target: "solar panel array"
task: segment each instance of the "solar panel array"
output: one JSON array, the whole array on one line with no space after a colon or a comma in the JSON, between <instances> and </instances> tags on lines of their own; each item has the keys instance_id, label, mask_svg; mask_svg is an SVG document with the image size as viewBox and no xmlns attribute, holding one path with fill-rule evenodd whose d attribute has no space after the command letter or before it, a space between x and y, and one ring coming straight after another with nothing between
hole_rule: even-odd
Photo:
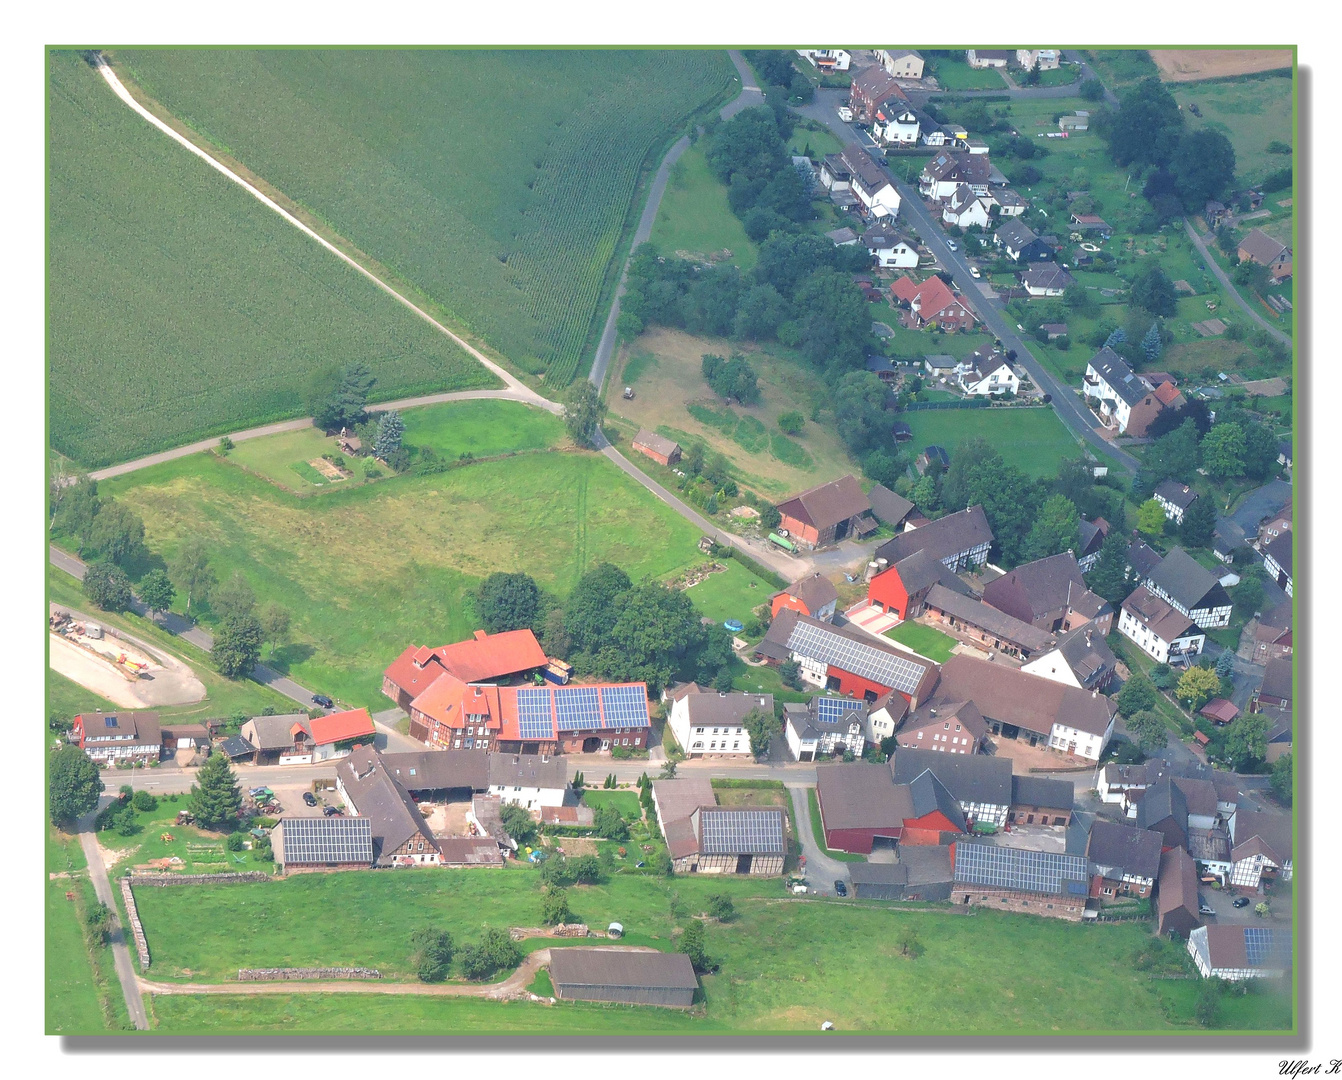
<instances>
[{"instance_id":1,"label":"solar panel array","mask_svg":"<svg viewBox=\"0 0 1342 1080\"><path fill-rule=\"evenodd\" d=\"M522 688L517 691L520 737L525 739L553 738L554 728L552 712L552 692L550 688Z\"/></svg>"},{"instance_id":2,"label":"solar panel array","mask_svg":"<svg viewBox=\"0 0 1342 1080\"><path fill-rule=\"evenodd\" d=\"M595 728L602 726L598 687L565 687L554 690L558 727L560 731Z\"/></svg>"},{"instance_id":3,"label":"solar panel array","mask_svg":"<svg viewBox=\"0 0 1342 1080\"><path fill-rule=\"evenodd\" d=\"M1088 863L1084 857L961 841L955 845L954 869L955 881L1014 890L1053 894L1073 891L1066 883L1088 881Z\"/></svg>"},{"instance_id":4,"label":"solar panel array","mask_svg":"<svg viewBox=\"0 0 1342 1080\"><path fill-rule=\"evenodd\" d=\"M1251 967L1262 967L1269 961L1289 954L1291 946L1290 932L1266 927L1245 927L1244 932L1247 963Z\"/></svg>"},{"instance_id":5,"label":"solar panel array","mask_svg":"<svg viewBox=\"0 0 1342 1080\"><path fill-rule=\"evenodd\" d=\"M816 721L821 724L836 725L853 712L862 710L863 703L839 698L825 697L818 697L816 701Z\"/></svg>"},{"instance_id":6,"label":"solar panel array","mask_svg":"<svg viewBox=\"0 0 1342 1080\"><path fill-rule=\"evenodd\" d=\"M914 693L927 670L927 665L851 638L831 628L817 626L798 620L786 644L790 651L840 668L855 675L908 694Z\"/></svg>"},{"instance_id":7,"label":"solar panel array","mask_svg":"<svg viewBox=\"0 0 1342 1080\"><path fill-rule=\"evenodd\" d=\"M626 727L640 727L649 725L647 692L642 685L601 687L601 700L607 726Z\"/></svg>"},{"instance_id":8,"label":"solar panel array","mask_svg":"<svg viewBox=\"0 0 1342 1080\"><path fill-rule=\"evenodd\" d=\"M700 850L705 854L784 854L786 850L782 809L704 809L699 812L699 834Z\"/></svg>"},{"instance_id":9,"label":"solar panel array","mask_svg":"<svg viewBox=\"0 0 1342 1080\"><path fill-rule=\"evenodd\" d=\"M284 859L287 864L312 863L358 863L371 864L373 860L372 822L368 817L285 818L281 825Z\"/></svg>"}]
</instances>

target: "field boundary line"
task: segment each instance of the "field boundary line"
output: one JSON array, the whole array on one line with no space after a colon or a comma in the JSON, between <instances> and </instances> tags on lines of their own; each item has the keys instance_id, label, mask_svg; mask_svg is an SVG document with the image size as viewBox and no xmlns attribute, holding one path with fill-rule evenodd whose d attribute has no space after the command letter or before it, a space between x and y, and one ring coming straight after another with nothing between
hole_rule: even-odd
<instances>
[{"instance_id":1,"label":"field boundary line","mask_svg":"<svg viewBox=\"0 0 1342 1080\"><path fill-rule=\"evenodd\" d=\"M265 194L152 113L131 95L105 58L97 56L96 65L105 82L124 103L145 120L230 180L237 184L266 206L446 336L503 381L508 389L550 404L548 400L522 383L513 375L355 260Z\"/></svg>"}]
</instances>

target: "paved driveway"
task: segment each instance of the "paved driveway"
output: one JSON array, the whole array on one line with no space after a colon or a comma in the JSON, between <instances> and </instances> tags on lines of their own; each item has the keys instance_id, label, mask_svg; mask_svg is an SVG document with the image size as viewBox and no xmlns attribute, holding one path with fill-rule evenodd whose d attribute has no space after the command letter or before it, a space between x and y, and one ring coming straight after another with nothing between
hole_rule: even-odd
<instances>
[{"instance_id":1,"label":"paved driveway","mask_svg":"<svg viewBox=\"0 0 1342 1080\"><path fill-rule=\"evenodd\" d=\"M1262 521L1273 516L1284 507L1293 498L1293 485L1284 480L1274 479L1247 494L1234 512L1228 516L1242 529L1248 538L1254 538Z\"/></svg>"},{"instance_id":2,"label":"paved driveway","mask_svg":"<svg viewBox=\"0 0 1342 1080\"><path fill-rule=\"evenodd\" d=\"M848 867L845 863L829 858L815 842L809 811L808 787L789 784L788 790L792 800L798 835L806 861L806 876L810 893L825 896L834 896L833 882L838 879L848 881Z\"/></svg>"}]
</instances>

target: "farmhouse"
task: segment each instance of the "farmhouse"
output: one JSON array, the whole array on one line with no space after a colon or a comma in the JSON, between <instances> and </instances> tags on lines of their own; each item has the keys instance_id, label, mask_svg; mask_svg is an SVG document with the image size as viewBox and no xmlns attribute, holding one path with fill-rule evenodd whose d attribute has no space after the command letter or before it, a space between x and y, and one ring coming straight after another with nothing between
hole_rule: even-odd
<instances>
[{"instance_id":1,"label":"farmhouse","mask_svg":"<svg viewBox=\"0 0 1342 1080\"><path fill-rule=\"evenodd\" d=\"M645 429L640 429L632 443L632 449L645 455L664 466L671 466L681 458L681 447L677 442Z\"/></svg>"},{"instance_id":2,"label":"farmhouse","mask_svg":"<svg viewBox=\"0 0 1342 1080\"><path fill-rule=\"evenodd\" d=\"M1097 819L1091 827L1086 852L1094 876L1100 879L1099 893L1106 898L1121 895L1149 896L1159 871L1162 848L1162 837L1160 833Z\"/></svg>"},{"instance_id":3,"label":"farmhouse","mask_svg":"<svg viewBox=\"0 0 1342 1080\"><path fill-rule=\"evenodd\" d=\"M938 582L927 591L924 604L927 622L948 627L960 638L970 640L991 650L1001 651L1021 659L1052 649L1057 643L1052 634L1017 619L967 594L967 587L963 591L946 587ZM926 559L922 552L906 561L921 557ZM950 573L941 567L943 574Z\"/></svg>"},{"instance_id":4,"label":"farmhouse","mask_svg":"<svg viewBox=\"0 0 1342 1080\"><path fill-rule=\"evenodd\" d=\"M1105 635L1087 624L1078 627L1061 635L1053 648L1041 652L1022 666L1022 671L1085 690L1106 692L1115 674L1117 661L1106 641Z\"/></svg>"},{"instance_id":5,"label":"farmhouse","mask_svg":"<svg viewBox=\"0 0 1342 1080\"><path fill-rule=\"evenodd\" d=\"M748 758L752 753L750 734L743 726L743 720L751 711L758 710L773 715L773 695L753 695L700 690L696 683L690 683L673 696L666 720L680 745L688 757L721 756Z\"/></svg>"},{"instance_id":6,"label":"farmhouse","mask_svg":"<svg viewBox=\"0 0 1342 1080\"><path fill-rule=\"evenodd\" d=\"M777 875L782 873L787 850L785 812L777 807L719 807L710 781L706 777L653 781L653 799L658 825L666 839L675 872L719 873Z\"/></svg>"},{"instance_id":7,"label":"farmhouse","mask_svg":"<svg viewBox=\"0 0 1342 1080\"><path fill-rule=\"evenodd\" d=\"M254 749L253 760L258 764L277 764L282 765L309 764L345 756L357 740L370 741L374 736L376 728L366 708L310 718L304 713L252 717L242 725L240 734Z\"/></svg>"},{"instance_id":8,"label":"farmhouse","mask_svg":"<svg viewBox=\"0 0 1342 1080\"><path fill-rule=\"evenodd\" d=\"M1201 976L1236 981L1253 978L1282 978L1292 969L1292 931L1288 928L1269 926L1209 925L1198 927L1190 932L1186 946Z\"/></svg>"},{"instance_id":9,"label":"farmhouse","mask_svg":"<svg viewBox=\"0 0 1342 1080\"><path fill-rule=\"evenodd\" d=\"M1254 700L1255 706L1290 707L1293 703L1293 664L1289 658L1277 658L1269 661L1266 665L1262 681Z\"/></svg>"},{"instance_id":10,"label":"farmhouse","mask_svg":"<svg viewBox=\"0 0 1342 1080\"><path fill-rule=\"evenodd\" d=\"M563 758L516 754L497 753L488 756L488 777L489 791L500 798L502 804L516 804L532 810L563 805L568 787L568 770Z\"/></svg>"},{"instance_id":11,"label":"farmhouse","mask_svg":"<svg viewBox=\"0 0 1342 1080\"><path fill-rule=\"evenodd\" d=\"M816 790L827 849L870 855L874 847L890 847L897 843L912 845L936 845L966 831L966 819L950 792L930 771L922 770L912 783L894 783L888 766L864 762L818 765Z\"/></svg>"},{"instance_id":12,"label":"farmhouse","mask_svg":"<svg viewBox=\"0 0 1342 1080\"><path fill-rule=\"evenodd\" d=\"M1069 781L1028 775L1013 775L1011 779L1011 807L1007 823L1051 825L1057 827L1070 825L1074 808L1075 788Z\"/></svg>"},{"instance_id":13,"label":"farmhouse","mask_svg":"<svg viewBox=\"0 0 1342 1080\"><path fill-rule=\"evenodd\" d=\"M277 823L271 834L274 860L281 874L310 871L331 870L369 869L375 861L372 822L367 817L337 817L285 818Z\"/></svg>"},{"instance_id":14,"label":"farmhouse","mask_svg":"<svg viewBox=\"0 0 1342 1080\"><path fill-rule=\"evenodd\" d=\"M1108 633L1112 624L1112 610L1106 602L1088 589L1075 556L1069 551L1021 565L988 583L984 588L983 601L1021 621L1056 634L1094 623L1093 629L1102 636Z\"/></svg>"},{"instance_id":15,"label":"farmhouse","mask_svg":"<svg viewBox=\"0 0 1342 1080\"><path fill-rule=\"evenodd\" d=\"M1171 848L1161 853L1157 887L1158 933L1162 935L1176 935L1186 939L1201 923L1198 896L1198 875L1195 861L1183 848Z\"/></svg>"},{"instance_id":16,"label":"farmhouse","mask_svg":"<svg viewBox=\"0 0 1342 1080\"><path fill-rule=\"evenodd\" d=\"M959 755L978 755L988 736L988 726L973 702L949 702L938 699L907 715L899 725L896 735L897 745L901 750L915 751L920 749Z\"/></svg>"},{"instance_id":17,"label":"farmhouse","mask_svg":"<svg viewBox=\"0 0 1342 1080\"><path fill-rule=\"evenodd\" d=\"M1261 544L1260 549L1264 567L1270 580L1276 582L1284 591L1288 597L1293 596L1293 545L1292 532L1288 530L1280 535Z\"/></svg>"},{"instance_id":18,"label":"farmhouse","mask_svg":"<svg viewBox=\"0 0 1342 1080\"><path fill-rule=\"evenodd\" d=\"M1080 856L961 840L951 847L955 875L951 900L955 903L1080 921L1085 915L1089 877L1087 860Z\"/></svg>"},{"instance_id":19,"label":"farmhouse","mask_svg":"<svg viewBox=\"0 0 1342 1080\"><path fill-rule=\"evenodd\" d=\"M838 627L786 610L776 618L756 652L776 661L791 659L799 663L803 680L821 688L873 702L890 690L896 690L914 709L931 691L937 683L937 667L933 662L884 642L861 630L849 627Z\"/></svg>"},{"instance_id":20,"label":"farmhouse","mask_svg":"<svg viewBox=\"0 0 1342 1080\"><path fill-rule=\"evenodd\" d=\"M1144 586L1140 586L1125 599L1121 607L1118 630L1159 663L1171 663L1187 657L1199 655L1205 644L1205 633L1198 628L1187 615L1177 611L1166 601L1153 593Z\"/></svg>"},{"instance_id":21,"label":"farmhouse","mask_svg":"<svg viewBox=\"0 0 1342 1080\"><path fill-rule=\"evenodd\" d=\"M1163 508L1167 520L1182 524L1184 514L1192 504L1199 497L1198 493L1187 485L1171 480L1165 480L1155 487L1153 497Z\"/></svg>"},{"instance_id":22,"label":"farmhouse","mask_svg":"<svg viewBox=\"0 0 1342 1080\"><path fill-rule=\"evenodd\" d=\"M790 609L824 621L832 621L837 602L837 591L833 583L816 571L810 575L800 579L774 595L771 599L771 617L775 618L782 609ZM901 497L888 493L896 499Z\"/></svg>"},{"instance_id":23,"label":"farmhouse","mask_svg":"<svg viewBox=\"0 0 1342 1080\"><path fill-rule=\"evenodd\" d=\"M918 550L886 569L878 570L869 583L867 601L870 606L897 616L902 621L913 619L923 614L931 590L938 585L967 599L973 598L970 589L946 566L925 550ZM885 560L878 558L875 563L879 568Z\"/></svg>"},{"instance_id":24,"label":"farmhouse","mask_svg":"<svg viewBox=\"0 0 1342 1080\"><path fill-rule=\"evenodd\" d=\"M1012 765L1009 759L986 755L971 756L939 753L928 747L907 749L900 747L890 763L894 784L911 784L926 772L930 772L948 789L968 823L965 831L971 830L976 823L1001 827L1007 823L1012 797Z\"/></svg>"},{"instance_id":25,"label":"farmhouse","mask_svg":"<svg viewBox=\"0 0 1342 1080\"><path fill-rule=\"evenodd\" d=\"M910 529L879 546L874 553L876 560L884 559L893 567L915 552L924 552L940 562L954 574L984 564L994 538L981 505L976 505L965 510L946 515L916 529Z\"/></svg>"},{"instance_id":26,"label":"farmhouse","mask_svg":"<svg viewBox=\"0 0 1342 1080\"><path fill-rule=\"evenodd\" d=\"M436 840L407 790L398 782L371 746L360 746L338 764L336 771L337 790L350 813L369 820L373 846L373 865L380 867L404 867L439 865L440 853Z\"/></svg>"},{"instance_id":27,"label":"farmhouse","mask_svg":"<svg viewBox=\"0 0 1342 1080\"><path fill-rule=\"evenodd\" d=\"M549 970L556 996L568 1000L585 1000L686 1008L692 1005L698 985L689 957L682 953L663 953L650 950L574 947L555 947L550 950Z\"/></svg>"},{"instance_id":28,"label":"farmhouse","mask_svg":"<svg viewBox=\"0 0 1342 1080\"><path fill-rule=\"evenodd\" d=\"M939 693L949 699L973 701L996 737L1025 739L1031 746L1042 745L1091 760L1098 760L1114 731L1114 708L1110 699L999 664L957 654L942 667Z\"/></svg>"},{"instance_id":29,"label":"farmhouse","mask_svg":"<svg viewBox=\"0 0 1342 1080\"><path fill-rule=\"evenodd\" d=\"M158 761L161 755L162 741L158 712L128 712L106 713L95 711L80 714L74 717L70 738L90 759L101 764Z\"/></svg>"},{"instance_id":30,"label":"farmhouse","mask_svg":"<svg viewBox=\"0 0 1342 1080\"><path fill-rule=\"evenodd\" d=\"M1258 228L1253 228L1239 244L1237 255L1242 262L1251 262L1268 267L1273 279L1279 279L1291 276L1292 268L1292 251L1290 247L1275 240Z\"/></svg>"},{"instance_id":31,"label":"farmhouse","mask_svg":"<svg viewBox=\"0 0 1342 1080\"><path fill-rule=\"evenodd\" d=\"M1153 593L1168 602L1180 614L1188 617L1201 629L1213 629L1228 626L1231 618L1232 606L1230 598L1216 577L1198 563L1180 547L1175 547L1147 576L1144 585Z\"/></svg>"},{"instance_id":32,"label":"farmhouse","mask_svg":"<svg viewBox=\"0 0 1342 1080\"><path fill-rule=\"evenodd\" d=\"M849 474L836 480L817 486L787 500L777 506L781 516L781 526L795 542L804 547L813 548L834 544L850 536L863 536L875 531L877 525L871 514L871 505L855 477Z\"/></svg>"}]
</instances>

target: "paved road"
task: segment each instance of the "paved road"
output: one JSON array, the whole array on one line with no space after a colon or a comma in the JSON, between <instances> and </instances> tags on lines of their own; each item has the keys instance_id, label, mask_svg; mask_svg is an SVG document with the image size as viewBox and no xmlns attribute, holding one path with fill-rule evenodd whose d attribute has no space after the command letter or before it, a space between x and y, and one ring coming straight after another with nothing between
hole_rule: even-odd
<instances>
[{"instance_id":1,"label":"paved road","mask_svg":"<svg viewBox=\"0 0 1342 1080\"><path fill-rule=\"evenodd\" d=\"M1226 273L1210 253L1202 236L1195 228L1191 220L1185 217L1185 231L1201 255L1207 266L1236 304L1255 322L1279 342L1289 347L1293 345L1291 337L1266 321L1262 316L1239 292Z\"/></svg>"},{"instance_id":2,"label":"paved road","mask_svg":"<svg viewBox=\"0 0 1342 1080\"><path fill-rule=\"evenodd\" d=\"M682 136L671 148L663 160L650 186L648 198L630 246L630 258L640 245L648 240L673 167L690 144L689 136ZM625 293L629 261L627 260L600 340L588 379L600 390L604 382L617 337L616 326L620 310L621 297ZM742 82L742 92L719 111L724 121L744 109L764 103L764 94L754 83L754 77L748 65L739 52L733 50L728 53Z\"/></svg>"},{"instance_id":3,"label":"paved road","mask_svg":"<svg viewBox=\"0 0 1342 1080\"><path fill-rule=\"evenodd\" d=\"M119 917L109 939L115 967L130 1018L138 1030L148 1030L149 1025L134 966ZM114 913L118 910L113 891L97 841L94 822L97 815L96 809L78 821L78 833L88 866L90 878L98 899Z\"/></svg>"},{"instance_id":4,"label":"paved road","mask_svg":"<svg viewBox=\"0 0 1342 1080\"><path fill-rule=\"evenodd\" d=\"M808 786L789 781L788 791L792 801L798 836L806 861L806 874L809 890L820 895L834 895L833 882L837 880L847 880L848 868L844 863L829 858L815 842L809 811Z\"/></svg>"},{"instance_id":5,"label":"paved road","mask_svg":"<svg viewBox=\"0 0 1342 1080\"><path fill-rule=\"evenodd\" d=\"M1078 394L1051 374L1034 356L1007 315L1000 301L983 297L962 251L951 251L946 245L946 236L924 204L915 186L902 181L886 167L887 172L901 197L900 216L915 227L926 246L955 279L962 293L970 297L985 326L999 338L1007 350L1013 350L1037 387L1052 396L1052 407L1069 429L1088 443L1094 451L1134 473L1140 464L1132 455L1113 446L1096 431L1092 414L1080 402ZM814 102L795 111L826 124L845 143L861 140L858 129L839 120L836 109L840 91L819 91Z\"/></svg>"}]
</instances>

